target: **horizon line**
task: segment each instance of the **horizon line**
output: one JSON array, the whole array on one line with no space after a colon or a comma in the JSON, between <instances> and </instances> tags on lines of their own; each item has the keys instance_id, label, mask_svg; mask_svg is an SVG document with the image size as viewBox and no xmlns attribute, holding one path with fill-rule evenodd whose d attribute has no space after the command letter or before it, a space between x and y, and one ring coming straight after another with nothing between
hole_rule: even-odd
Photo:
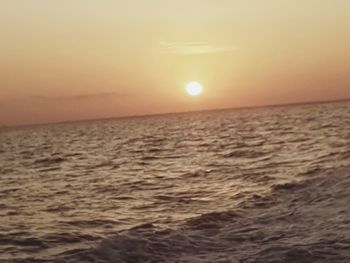
<instances>
[{"instance_id":1,"label":"horizon line","mask_svg":"<svg viewBox=\"0 0 350 263\"><path fill-rule=\"evenodd\" d=\"M205 112L210 112L232 110L246 109L263 108L268 108L288 106L308 105L313 104L325 104L339 102L343 102L350 101L350 98L346 98L342 99L323 100L311 101L305 101L284 103L268 104L256 105L240 106L234 107L216 108L197 110L179 111L159 113L140 114L109 117L93 118L80 119L72 120L66 120L60 121L31 123L25 124L20 124L0 125L0 129L7 128L16 128L36 126L42 126L58 124L64 124L85 122L102 121L111 120L115 120L133 118L144 118L158 116L180 114L196 113Z\"/></svg>"}]
</instances>

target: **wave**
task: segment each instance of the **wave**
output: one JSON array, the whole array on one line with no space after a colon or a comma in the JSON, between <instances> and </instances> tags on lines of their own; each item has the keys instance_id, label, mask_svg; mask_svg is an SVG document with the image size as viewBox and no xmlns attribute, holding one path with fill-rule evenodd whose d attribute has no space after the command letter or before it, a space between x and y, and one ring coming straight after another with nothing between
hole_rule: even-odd
<instances>
[{"instance_id":1,"label":"wave","mask_svg":"<svg viewBox=\"0 0 350 263\"><path fill-rule=\"evenodd\" d=\"M45 158L39 159L34 161L34 164L46 167L46 166L54 164L58 164L63 162L67 160L66 159L61 157L47 157L49 158Z\"/></svg>"},{"instance_id":2,"label":"wave","mask_svg":"<svg viewBox=\"0 0 350 263\"><path fill-rule=\"evenodd\" d=\"M223 155L223 157L228 158L258 158L263 156L267 154L269 154L269 152L263 152L251 150L235 150L237 151L230 152Z\"/></svg>"},{"instance_id":3,"label":"wave","mask_svg":"<svg viewBox=\"0 0 350 263\"><path fill-rule=\"evenodd\" d=\"M296 182L275 184L265 196L255 195L240 204L233 210L207 213L197 217L188 219L179 225L173 228L162 229L154 223L148 223L123 231L112 237L104 240L96 247L92 249L80 250L75 253L61 255L55 262L149 262L238 262L257 263L344 262L350 262L350 210L346 207L350 200L348 190L350 186L350 168L346 167L336 171L328 170Z\"/></svg>"}]
</instances>

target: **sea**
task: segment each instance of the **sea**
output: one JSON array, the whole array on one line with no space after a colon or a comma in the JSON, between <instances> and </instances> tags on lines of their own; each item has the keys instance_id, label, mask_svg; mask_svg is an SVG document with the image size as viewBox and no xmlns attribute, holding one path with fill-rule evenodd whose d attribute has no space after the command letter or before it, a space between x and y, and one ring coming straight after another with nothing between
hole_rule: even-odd
<instances>
[{"instance_id":1,"label":"sea","mask_svg":"<svg viewBox=\"0 0 350 263\"><path fill-rule=\"evenodd\" d=\"M111 262L232 262L263 263L296 262L350 262L350 102L341 102L208 111L126 118L4 128L0 129L0 263L80 262L106 263Z\"/></svg>"}]
</instances>

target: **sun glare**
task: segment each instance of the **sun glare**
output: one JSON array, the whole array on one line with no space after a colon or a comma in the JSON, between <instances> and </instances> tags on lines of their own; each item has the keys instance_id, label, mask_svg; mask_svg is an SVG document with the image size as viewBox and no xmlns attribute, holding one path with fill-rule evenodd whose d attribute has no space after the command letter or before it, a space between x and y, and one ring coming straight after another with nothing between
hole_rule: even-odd
<instances>
[{"instance_id":1,"label":"sun glare","mask_svg":"<svg viewBox=\"0 0 350 263\"><path fill-rule=\"evenodd\" d=\"M200 95L203 91L203 88L201 84L195 81L194 81L187 83L185 88L187 93L191 96L196 96Z\"/></svg>"}]
</instances>

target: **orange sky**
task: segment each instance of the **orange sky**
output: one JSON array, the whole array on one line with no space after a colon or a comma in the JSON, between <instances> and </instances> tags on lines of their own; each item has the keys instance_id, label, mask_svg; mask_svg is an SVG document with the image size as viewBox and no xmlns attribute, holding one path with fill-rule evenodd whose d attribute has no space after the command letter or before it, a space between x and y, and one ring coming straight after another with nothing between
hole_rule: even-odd
<instances>
[{"instance_id":1,"label":"orange sky","mask_svg":"<svg viewBox=\"0 0 350 263\"><path fill-rule=\"evenodd\" d=\"M130 0L126 1L70 0L49 1L39 0L1 0L0 8L0 125L36 123L81 119L229 107L346 98L350 98L350 0L309 0L305 1L285 0L176 0ZM184 84L192 80L200 82L206 87L203 95L195 98L185 95Z\"/></svg>"}]
</instances>

